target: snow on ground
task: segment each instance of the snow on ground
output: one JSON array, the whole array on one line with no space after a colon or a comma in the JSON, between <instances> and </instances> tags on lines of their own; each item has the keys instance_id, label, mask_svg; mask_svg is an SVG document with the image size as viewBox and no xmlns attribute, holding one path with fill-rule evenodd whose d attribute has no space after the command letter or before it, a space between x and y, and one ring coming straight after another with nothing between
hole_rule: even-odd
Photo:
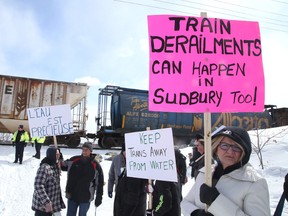
<instances>
[{"instance_id":1,"label":"snow on ground","mask_svg":"<svg viewBox=\"0 0 288 216\"><path fill-rule=\"evenodd\" d=\"M26 146L24 153L24 161L22 165L12 163L14 160L14 153L15 149L11 146L0 145L0 215L3 216L30 216L35 214L31 209L34 179L35 175L41 161L32 157L35 153L35 148L31 146ZM267 179L270 195L270 201L271 213L273 214L280 197L282 193L284 177L288 171L288 136L286 131L284 137L284 133L273 138L262 150L264 162L264 169L263 171L259 165L259 161L255 153L252 154L250 162L258 171L262 175ZM113 199L110 199L107 194L107 183L104 188L104 192L102 205L97 208L97 215L109 216L113 216ZM100 163L104 172L105 183L108 179L108 172L110 167L111 161L107 160L106 159L111 156L105 155L108 152L119 153L119 150L102 150L94 149L94 153L102 154L104 160ZM61 150L65 159L75 155L81 154L81 149L74 149L62 148ZM267 130L262 135L263 138L275 135L280 130L286 129L285 127ZM190 178L188 182L183 188L183 196L187 193L195 181ZM61 180L62 194L65 195L64 191L67 177L66 172L62 172ZM91 216L95 215L95 207L92 203L87 216ZM181 149L182 153L187 156L190 151L191 153L191 147ZM288 203L286 202L282 216L288 216ZM45 155L47 145L41 148L41 160ZM255 132L249 132L251 136L252 142L255 142ZM61 214L66 216L66 209L64 209ZM190 169L189 167L187 175L190 177ZM67 199L63 197L66 204Z\"/></svg>"}]
</instances>

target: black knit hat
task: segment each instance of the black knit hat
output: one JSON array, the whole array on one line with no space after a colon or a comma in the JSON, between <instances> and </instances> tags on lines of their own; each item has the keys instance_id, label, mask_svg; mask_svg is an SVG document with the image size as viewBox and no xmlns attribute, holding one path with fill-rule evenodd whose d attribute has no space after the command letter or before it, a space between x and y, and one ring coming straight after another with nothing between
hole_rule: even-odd
<instances>
[{"instance_id":1,"label":"black knit hat","mask_svg":"<svg viewBox=\"0 0 288 216\"><path fill-rule=\"evenodd\" d=\"M82 146L83 149L84 147L87 148L92 152L93 150L92 143L88 142L85 142Z\"/></svg>"},{"instance_id":2,"label":"black knit hat","mask_svg":"<svg viewBox=\"0 0 288 216\"><path fill-rule=\"evenodd\" d=\"M242 129L244 128L233 126L229 126L231 127L226 127L217 133L212 137L213 139L219 136L224 136L228 137L243 147L245 155L244 156L242 160L242 165L246 164L249 161L252 150L250 137L246 130Z\"/></svg>"},{"instance_id":3,"label":"black knit hat","mask_svg":"<svg viewBox=\"0 0 288 216\"><path fill-rule=\"evenodd\" d=\"M204 136L202 134L198 133L199 134L196 134L195 138L196 136L196 140L201 140L202 138L202 142L204 140Z\"/></svg>"}]
</instances>

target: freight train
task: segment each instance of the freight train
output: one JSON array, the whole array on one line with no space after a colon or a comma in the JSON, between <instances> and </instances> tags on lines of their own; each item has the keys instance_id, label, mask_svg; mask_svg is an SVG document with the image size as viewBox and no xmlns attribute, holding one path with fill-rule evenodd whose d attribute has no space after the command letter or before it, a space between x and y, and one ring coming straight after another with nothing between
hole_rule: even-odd
<instances>
[{"instance_id":1,"label":"freight train","mask_svg":"<svg viewBox=\"0 0 288 216\"><path fill-rule=\"evenodd\" d=\"M57 143L64 144L71 146L78 146L82 137L86 136L86 102L88 87L86 83L81 83L63 82L47 80L27 78L11 76L0 75L0 133L12 133L16 130L18 125L20 124L24 125L25 130L29 131L27 108L50 106L66 104L70 104L72 117L74 134L59 136L57 136ZM48 144L53 143L53 137L47 137L46 142Z\"/></svg>"},{"instance_id":2,"label":"freight train","mask_svg":"<svg viewBox=\"0 0 288 216\"><path fill-rule=\"evenodd\" d=\"M148 110L148 91L109 85L100 89L98 97L98 111L96 119L97 127L97 131L92 133L87 133L86 126L87 93L89 88L86 83L77 83L28 78L0 75L0 133L2 134L14 132L19 124L24 125L25 129L29 131L27 108L49 106L66 104L70 104L72 117L74 134L57 136L57 143L61 144L65 144L71 147L76 147L80 144L81 138L91 138L98 141L99 146L103 148L108 148L121 146L124 141L124 134L128 132L143 131L149 126L151 130L172 127L175 143L189 143L196 133L203 132L203 114L199 113L183 113L161 112L153 112ZM266 128L278 126L288 125L288 108L278 108L272 105L267 105L262 113L211 113L212 129L221 125L235 125L243 127L248 130L255 128ZM54 141L53 137L47 137L46 144L52 144Z\"/></svg>"},{"instance_id":3,"label":"freight train","mask_svg":"<svg viewBox=\"0 0 288 216\"><path fill-rule=\"evenodd\" d=\"M98 98L98 114L96 120L97 126L97 130L96 134L90 134L87 136L98 138L98 145L103 148L109 148L117 146L121 146L124 141L124 134L128 132L143 131L148 127L151 129L168 128L172 128L174 139L174 143L183 144L189 144L196 133L203 133L204 128L203 113L185 113L163 112L153 112L148 110L148 91L143 90L126 88L108 85L100 90ZM255 128L261 129L286 125L288 124L288 108L282 108L278 109L273 105L266 105L262 112L254 113L242 112L244 113L211 113L212 130L217 127L222 125L231 126L241 126L247 130L251 130Z\"/></svg>"}]
</instances>

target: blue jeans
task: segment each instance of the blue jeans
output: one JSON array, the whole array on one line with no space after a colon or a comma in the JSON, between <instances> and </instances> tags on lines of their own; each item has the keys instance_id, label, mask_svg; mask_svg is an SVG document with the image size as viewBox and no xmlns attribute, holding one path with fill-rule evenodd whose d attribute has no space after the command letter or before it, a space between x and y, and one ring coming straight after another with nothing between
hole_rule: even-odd
<instances>
[{"instance_id":1,"label":"blue jeans","mask_svg":"<svg viewBox=\"0 0 288 216\"><path fill-rule=\"evenodd\" d=\"M70 199L68 199L67 216L76 216L78 205L79 207L79 212L78 216L86 216L87 213L90 207L90 202L86 203L79 203L74 201Z\"/></svg>"}]
</instances>

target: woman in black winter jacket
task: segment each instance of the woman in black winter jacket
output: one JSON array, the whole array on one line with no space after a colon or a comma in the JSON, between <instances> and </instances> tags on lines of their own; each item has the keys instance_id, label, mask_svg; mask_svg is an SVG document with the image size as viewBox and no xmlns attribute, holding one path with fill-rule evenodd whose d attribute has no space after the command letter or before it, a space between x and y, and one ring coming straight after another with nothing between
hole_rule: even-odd
<instances>
[{"instance_id":1,"label":"woman in black winter jacket","mask_svg":"<svg viewBox=\"0 0 288 216\"><path fill-rule=\"evenodd\" d=\"M147 198L146 187L148 180L130 177L127 177L125 169L120 176L118 180L114 202L114 216L146 216L146 202Z\"/></svg>"}]
</instances>

